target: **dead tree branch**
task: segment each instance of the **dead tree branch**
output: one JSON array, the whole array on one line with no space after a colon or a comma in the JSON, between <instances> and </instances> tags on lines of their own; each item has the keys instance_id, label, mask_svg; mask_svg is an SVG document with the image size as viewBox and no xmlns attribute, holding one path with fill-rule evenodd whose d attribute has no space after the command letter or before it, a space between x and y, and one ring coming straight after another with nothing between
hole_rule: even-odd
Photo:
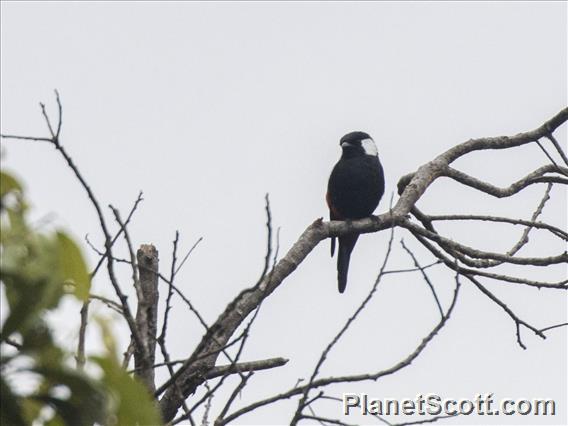
<instances>
[{"instance_id":1,"label":"dead tree branch","mask_svg":"<svg viewBox=\"0 0 568 426\"><path fill-rule=\"evenodd\" d=\"M375 294L383 276L387 263L390 257L394 235L394 228L391 228L391 234L388 242L387 249L383 262L378 275L371 289L365 298L358 307L353 314L345 323L341 329L323 351L315 367L303 394L298 403L296 411L293 416L290 425L295 426L303 416L303 409L309 405L307 401L309 393L321 367L322 366L331 350L338 342L351 325L365 308Z\"/></svg>"},{"instance_id":2,"label":"dead tree branch","mask_svg":"<svg viewBox=\"0 0 568 426\"><path fill-rule=\"evenodd\" d=\"M40 108L51 137L0 135L5 139L50 143L59 152L85 191L96 212L104 238L104 251L101 260L106 260L108 276L118 298L122 312L132 335L134 355L143 363L137 361L136 370L152 371L152 378L146 376L147 381L153 383L154 352L157 333L156 323L157 283L159 277L170 284L167 306L174 290L187 303L205 329L205 334L200 342L166 383L158 387L154 395L164 395L158 400L164 421L171 421L188 396L194 393L214 373L220 353L224 353L231 362L220 381L233 371L241 375L241 389L248 381L237 362L248 334L248 325L241 337L231 339L249 316L272 294L322 240L351 233L370 233L398 227L407 229L438 261L428 266L441 262L456 273L456 285L451 305L440 321L411 354L391 368L373 373L317 379L319 363L307 384L242 408L224 418L218 418L216 424L223 425L256 408L297 395L302 395L293 421L309 417L302 414L302 408L309 405L308 395L311 390L338 383L376 380L405 368L414 360L447 322L455 306L460 286L459 275L464 276L510 316L516 324L518 342L524 348L520 335L520 326L524 326L544 339L543 331L565 325L561 324L539 330L522 320L503 302L492 294L480 281L479 276L505 283L516 283L538 288L568 289L568 280L557 282L536 281L488 271L492 267L503 264L544 267L568 262L568 252L558 253L551 256L525 257L517 256L518 251L528 243L528 235L532 228L547 230L553 238L566 241L568 233L551 224L537 222L553 184L568 185L568 168L558 165L545 150L552 164L543 165L506 187L501 188L453 168L452 163L459 158L476 151L512 149L527 144L541 145L539 139L549 139L567 167L568 158L552 133L568 120L567 107L536 129L512 136L473 139L454 146L399 180L398 185L399 199L389 211L381 215L348 222L315 220L302 234L282 259L270 268L271 235L269 206L267 201L269 237L264 267L259 280L255 284L239 293L212 324L208 325L191 304L173 283L176 270L174 264L169 281L157 272L157 252L155 270L151 264L147 269L143 260L138 259L140 285L142 289L143 273L147 273L151 289L139 291L139 314L135 320L115 275L112 248L118 234L112 239L97 198L60 141L62 122L62 105L56 91L59 120L57 126L53 126L43 103ZM454 215L427 216L415 206L437 179L445 177L496 198L507 198L532 185L548 184L546 193L530 220L519 220L494 216ZM521 225L525 227L519 241L506 253L496 253L475 248L442 235L434 228L433 221L474 220ZM236 358L232 358L226 351L229 346L240 341L241 345ZM122 223L117 215L122 232L126 233L126 222ZM312 420L333 421L313 415ZM206 396L210 404L213 394L210 389ZM422 267L415 261L416 269L425 275ZM136 261L131 254L130 264L135 268ZM87 312L86 305L82 315L86 324ZM193 423L189 409L185 415ZM322 363L328 351L324 351L321 359ZM81 346L79 355L85 350Z\"/></svg>"},{"instance_id":3,"label":"dead tree branch","mask_svg":"<svg viewBox=\"0 0 568 426\"><path fill-rule=\"evenodd\" d=\"M558 168L552 165L544 166L509 187L502 190L451 168L450 163L471 152L482 150L507 149L531 143L554 132L558 127L568 120L568 107L535 130L507 137L473 139L453 147L419 168L416 172L403 176L398 183L400 197L390 212L381 215L350 222L324 222L320 219L311 224L287 253L264 279L252 287L243 291L233 300L210 328L198 346L188 358L186 365L180 369L176 381L183 394L182 399L171 387L161 399L160 404L165 421L172 419L184 399L194 392L210 369L214 367L216 360L216 349L222 347L248 315L292 273L320 241L331 236L337 236L349 233L364 233L375 232L396 226L407 228L422 243L431 241L448 250L468 266L484 265L473 260L492 260L522 265L546 266L556 263L567 263L568 257L566 253L548 257L526 258L478 250L441 236L436 232L423 228L409 220L407 216L432 183L440 177L448 176L460 179L467 185L495 196L511 194L530 184L553 182L563 184L568 183L567 179L546 175L550 173L559 173ZM213 354L196 362L198 357L205 352Z\"/></svg>"},{"instance_id":4,"label":"dead tree branch","mask_svg":"<svg viewBox=\"0 0 568 426\"><path fill-rule=\"evenodd\" d=\"M297 386L283 393L255 402L236 411L218 423L216 426L221 426L230 423L237 418L260 407L268 405L281 400L288 399L294 396L303 394L307 388L312 389L316 389L334 384L343 383L366 381L370 380L375 381L381 378L395 373L407 367L414 361L445 325L450 318L456 303L461 285L458 275L456 275L456 284L451 304L443 318L437 324L428 335L424 337L418 346L407 357L390 368L373 373L367 373L355 375L324 378L313 381L311 385Z\"/></svg>"},{"instance_id":5,"label":"dead tree branch","mask_svg":"<svg viewBox=\"0 0 568 426\"><path fill-rule=\"evenodd\" d=\"M155 362L155 355L157 332L157 324L158 302L159 295L158 288L158 252L154 246L142 244L137 252L137 264L145 266L139 269L139 283L143 299L138 301L138 306L136 319L140 332L144 339L144 343L146 347L146 354L134 351L135 367L142 367L140 376L151 392L155 392L154 371L153 366Z\"/></svg>"},{"instance_id":6,"label":"dead tree branch","mask_svg":"<svg viewBox=\"0 0 568 426\"><path fill-rule=\"evenodd\" d=\"M43 103L40 103L42 114L48 127L51 137L49 138L41 138L0 134L0 137L6 139L36 141L48 142L59 152L75 176L86 193L96 213L105 242L105 253L107 257L107 270L109 278L123 309L123 315L129 327L137 348L144 350L142 340L139 334L126 297L121 289L115 274L112 253L112 241L105 217L103 213L97 198L89 185L60 141L60 135L62 124L62 106L59 95L56 89L55 93L59 114L59 118L56 132L53 131L53 127L50 120Z\"/></svg>"}]
</instances>

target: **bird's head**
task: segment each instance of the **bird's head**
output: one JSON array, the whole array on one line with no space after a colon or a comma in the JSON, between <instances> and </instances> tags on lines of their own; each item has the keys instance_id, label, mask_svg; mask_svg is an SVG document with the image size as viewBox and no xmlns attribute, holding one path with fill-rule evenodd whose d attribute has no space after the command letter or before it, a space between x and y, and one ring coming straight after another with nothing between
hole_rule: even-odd
<instances>
[{"instance_id":1,"label":"bird's head","mask_svg":"<svg viewBox=\"0 0 568 426\"><path fill-rule=\"evenodd\" d=\"M340 145L343 151L343 156L347 158L364 155L378 156L378 151L376 145L370 135L364 132L356 131L347 134L341 138Z\"/></svg>"}]
</instances>

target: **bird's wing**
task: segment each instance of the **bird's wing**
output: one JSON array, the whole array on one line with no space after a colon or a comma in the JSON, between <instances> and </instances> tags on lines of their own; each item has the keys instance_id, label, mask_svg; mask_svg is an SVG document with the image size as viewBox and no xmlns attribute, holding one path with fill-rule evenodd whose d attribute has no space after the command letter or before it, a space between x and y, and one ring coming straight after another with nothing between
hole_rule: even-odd
<instances>
[{"instance_id":1,"label":"bird's wing","mask_svg":"<svg viewBox=\"0 0 568 426\"><path fill-rule=\"evenodd\" d=\"M340 220L340 218L335 209L332 205L330 193L328 191L326 194L326 201L329 208L330 214L330 220ZM336 238L335 237L331 237L331 257L335 256L334 255L336 242Z\"/></svg>"}]
</instances>

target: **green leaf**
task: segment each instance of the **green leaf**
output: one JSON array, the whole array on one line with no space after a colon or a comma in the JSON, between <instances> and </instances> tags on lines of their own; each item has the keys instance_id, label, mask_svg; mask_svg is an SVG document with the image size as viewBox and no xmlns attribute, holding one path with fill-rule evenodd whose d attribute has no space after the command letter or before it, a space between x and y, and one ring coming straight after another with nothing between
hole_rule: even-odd
<instances>
[{"instance_id":1,"label":"green leaf","mask_svg":"<svg viewBox=\"0 0 568 426\"><path fill-rule=\"evenodd\" d=\"M21 192L22 188L18 181L14 177L7 173L0 171L0 197L5 197L3 196L12 191L16 190Z\"/></svg>"},{"instance_id":2,"label":"green leaf","mask_svg":"<svg viewBox=\"0 0 568 426\"><path fill-rule=\"evenodd\" d=\"M30 398L21 398L22 402L22 412L28 424L33 423L33 421L37 419L44 408L44 404L39 401L36 401Z\"/></svg>"},{"instance_id":3,"label":"green leaf","mask_svg":"<svg viewBox=\"0 0 568 426\"><path fill-rule=\"evenodd\" d=\"M67 387L70 392L70 396L65 398L58 398L54 396L48 391L33 395L29 398L42 402L51 406L60 417L64 419L66 424L72 425L83 426L91 425L96 422L105 424L107 417L107 397L103 387L98 383L89 378L82 372L59 365L52 366L40 366L32 368L31 370L41 375L44 379L48 389L63 386Z\"/></svg>"},{"instance_id":4,"label":"green leaf","mask_svg":"<svg viewBox=\"0 0 568 426\"><path fill-rule=\"evenodd\" d=\"M77 298L85 301L89 298L90 282L90 278L86 263L80 249L76 243L63 232L57 232L59 270L62 276L66 281L69 280L74 284L74 292Z\"/></svg>"},{"instance_id":5,"label":"green leaf","mask_svg":"<svg viewBox=\"0 0 568 426\"><path fill-rule=\"evenodd\" d=\"M116 425L146 425L157 426L163 424L155 401L150 394L148 390L144 385L128 375L124 369L114 360L110 357L93 357L92 359L101 367L104 372L103 382L106 384L109 394L113 400L112 411L116 419Z\"/></svg>"},{"instance_id":6,"label":"green leaf","mask_svg":"<svg viewBox=\"0 0 568 426\"><path fill-rule=\"evenodd\" d=\"M102 339L106 352L106 357L112 359L116 362L118 362L117 354L118 354L116 341L113 334L108 320L102 317L98 316L94 316L94 319L100 328Z\"/></svg>"},{"instance_id":7,"label":"green leaf","mask_svg":"<svg viewBox=\"0 0 568 426\"><path fill-rule=\"evenodd\" d=\"M62 419L58 416L54 416L54 417L47 421L43 426L67 426Z\"/></svg>"},{"instance_id":8,"label":"green leaf","mask_svg":"<svg viewBox=\"0 0 568 426\"><path fill-rule=\"evenodd\" d=\"M28 424L23 417L21 407L17 397L12 392L10 388L0 375L0 404L2 408L0 410L0 424L4 425L21 426L25 426Z\"/></svg>"}]
</instances>

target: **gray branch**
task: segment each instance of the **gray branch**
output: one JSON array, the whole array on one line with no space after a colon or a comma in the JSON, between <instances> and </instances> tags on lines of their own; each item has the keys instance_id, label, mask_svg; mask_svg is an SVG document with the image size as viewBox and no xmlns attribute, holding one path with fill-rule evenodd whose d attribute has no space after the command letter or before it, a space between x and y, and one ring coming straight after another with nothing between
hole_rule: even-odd
<instances>
[{"instance_id":1,"label":"gray branch","mask_svg":"<svg viewBox=\"0 0 568 426\"><path fill-rule=\"evenodd\" d=\"M261 305L306 258L317 245L326 238L354 233L372 233L395 227L405 227L421 243L448 267L466 275L470 279L476 275L498 280L542 287L566 289L566 281L558 283L543 283L461 267L438 249L437 245L467 266L484 267L494 265L498 262L532 266L546 266L556 263L568 263L567 252L547 257L516 257L517 245L507 254L493 253L472 248L438 234L427 216L421 215L415 204L439 177L449 177L464 185L496 197L508 197L533 184L568 184L568 169L555 163L543 166L505 188L500 188L450 167L455 160L474 151L512 148L531 143L537 144L540 138L549 138L566 164L566 156L552 133L568 119L567 107L536 129L512 136L473 139L454 146L398 181L398 190L400 197L394 207L384 214L350 222L325 222L320 218L309 226L281 260L262 275L262 279L236 296L212 325L208 327L200 343L168 382L155 392L166 390L159 402L164 421L171 421L184 402L214 371L219 356L229 344L230 339L249 315ZM140 320L134 321L125 297L120 288L113 269L112 240L100 207L90 188L60 143L61 119L61 107L58 94L59 122L57 127L52 126L42 104L42 110L50 134L49 138L8 135L1 135L6 139L51 143L63 157L85 190L97 213L104 236L108 275L118 297L133 338L135 350L143 354L142 358L151 368L154 364L156 328L157 278L157 253L155 253L156 269L145 268L145 258L139 259L140 281L146 280L148 286L139 301ZM436 328L424 340L411 355L390 369L374 373L314 380L308 387L313 389L334 383L373 380L395 372L409 365L447 321L457 298L458 282L451 307ZM250 406L224 418L225 423L257 407L294 395L304 394L307 390L305 385ZM564 239L566 232L550 226L533 226L550 230L556 237ZM531 221L517 222L531 228L536 219L536 213ZM422 223L424 228L410 220L410 212ZM153 382L153 377L145 376L148 383ZM527 325L514 318L518 326ZM525 239L524 235L518 246L523 246ZM144 270L150 274L142 278ZM506 305L501 302L500 306L505 309ZM147 369L144 363L140 370Z\"/></svg>"},{"instance_id":2,"label":"gray branch","mask_svg":"<svg viewBox=\"0 0 568 426\"><path fill-rule=\"evenodd\" d=\"M168 421L172 419L185 399L194 392L215 365L219 352L249 314L285 280L321 241L331 236L336 236L352 233L371 233L397 226L403 226L428 239L452 246L460 252L483 259L491 259L528 265L567 262L566 253L548 258L523 258L479 251L444 238L434 232L426 230L410 222L407 217L411 210L429 187L436 179L449 173L449 165L458 158L473 151L492 149L506 149L530 143L552 133L555 129L568 120L568 107L535 130L509 137L484 138L471 140L455 146L419 168L416 172L407 175L401 178L398 185L401 196L392 210L381 215L350 222L332 221L328 223L319 218L307 228L288 252L261 281L252 287L244 290L232 301L209 329L195 350L176 374L175 386L169 386L160 401L160 406L164 420ZM488 189L480 183L471 182L481 191ZM203 357L204 352L210 355ZM551 172L556 170L546 168Z\"/></svg>"},{"instance_id":3,"label":"gray branch","mask_svg":"<svg viewBox=\"0 0 568 426\"><path fill-rule=\"evenodd\" d=\"M158 265L159 263L158 252L153 245L148 245L142 244L136 253L139 278L139 286L142 299L139 297L136 318L137 325L146 348L146 354L134 351L135 366L138 375L146 385L151 392L155 392L154 371L155 355L157 332L157 313L159 292L158 291Z\"/></svg>"}]
</instances>

